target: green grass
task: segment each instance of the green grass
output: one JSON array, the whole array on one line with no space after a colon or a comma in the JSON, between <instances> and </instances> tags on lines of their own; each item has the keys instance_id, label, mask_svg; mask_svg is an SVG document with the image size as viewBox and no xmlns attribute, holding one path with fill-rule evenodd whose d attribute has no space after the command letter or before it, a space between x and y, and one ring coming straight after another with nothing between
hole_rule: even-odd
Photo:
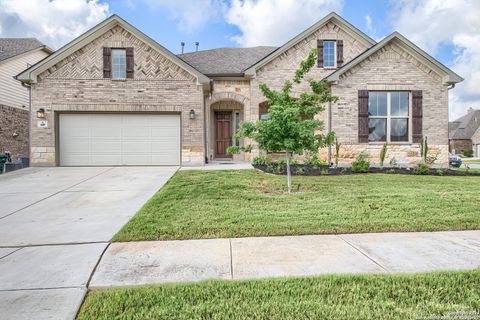
<instances>
[{"instance_id":1,"label":"green grass","mask_svg":"<svg viewBox=\"0 0 480 320\"><path fill-rule=\"evenodd\" d=\"M463 163L468 164L480 164L480 160L473 160L463 159Z\"/></svg>"},{"instance_id":2,"label":"green grass","mask_svg":"<svg viewBox=\"0 0 480 320\"><path fill-rule=\"evenodd\" d=\"M480 229L480 198L478 194L480 187L480 177L416 176L411 175L375 174L343 176L293 177L294 189L300 191L289 195L285 193L287 179L283 176L272 176L256 170L239 170L235 171L180 171L155 195L145 205L115 237L115 241L206 238L339 233L402 231L426 231Z\"/></svg>"},{"instance_id":3,"label":"green grass","mask_svg":"<svg viewBox=\"0 0 480 320\"><path fill-rule=\"evenodd\" d=\"M416 319L430 317L437 319L451 312L473 312L480 310L479 270L458 272L441 272L410 275L389 275L333 276L245 281L211 281L192 284L184 284L100 290L89 293L78 315L78 320L101 319L239 319L290 319L294 320L307 319L329 319L333 320L364 319Z\"/></svg>"}]
</instances>

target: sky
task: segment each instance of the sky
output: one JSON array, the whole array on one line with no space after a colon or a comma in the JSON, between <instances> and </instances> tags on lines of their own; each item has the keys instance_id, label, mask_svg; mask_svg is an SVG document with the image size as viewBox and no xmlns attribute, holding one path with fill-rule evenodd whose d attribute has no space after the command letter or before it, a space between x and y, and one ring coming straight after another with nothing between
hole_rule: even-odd
<instances>
[{"instance_id":1,"label":"sky","mask_svg":"<svg viewBox=\"0 0 480 320\"><path fill-rule=\"evenodd\" d=\"M54 49L59 48L112 14L117 14L174 53L180 53L180 42L185 42L185 52L194 51L197 40L200 50L222 47L246 47L260 45L280 46L333 10L377 42L394 31L398 31L465 79L449 93L451 120L463 115L469 107L480 108L480 18L480 0L0 0L0 37L36 37Z\"/></svg>"}]
</instances>

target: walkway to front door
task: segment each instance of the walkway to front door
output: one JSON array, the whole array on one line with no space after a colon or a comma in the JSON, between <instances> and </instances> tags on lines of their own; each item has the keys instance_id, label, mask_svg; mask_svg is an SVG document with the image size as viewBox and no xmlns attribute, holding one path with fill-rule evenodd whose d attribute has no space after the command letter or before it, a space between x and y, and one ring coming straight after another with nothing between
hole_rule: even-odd
<instances>
[{"instance_id":1,"label":"walkway to front door","mask_svg":"<svg viewBox=\"0 0 480 320\"><path fill-rule=\"evenodd\" d=\"M232 143L232 111L216 111L215 114L215 158L230 158L233 156L227 153L227 149Z\"/></svg>"}]
</instances>

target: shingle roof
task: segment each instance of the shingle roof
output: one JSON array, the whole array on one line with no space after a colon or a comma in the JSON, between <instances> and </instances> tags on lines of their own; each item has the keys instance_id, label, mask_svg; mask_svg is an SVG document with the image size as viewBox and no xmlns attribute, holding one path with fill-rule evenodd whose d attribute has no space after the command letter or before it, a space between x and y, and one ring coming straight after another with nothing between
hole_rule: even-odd
<instances>
[{"instance_id":1,"label":"shingle roof","mask_svg":"<svg viewBox=\"0 0 480 320\"><path fill-rule=\"evenodd\" d=\"M264 46L256 46L258 47L244 48L221 48L182 54L177 55L183 60L207 76L222 75L242 75L245 70L278 48L274 47Z\"/></svg>"},{"instance_id":2,"label":"shingle roof","mask_svg":"<svg viewBox=\"0 0 480 320\"><path fill-rule=\"evenodd\" d=\"M0 61L2 61L20 54L30 51L34 49L40 48L46 46L41 42L34 38L0 38Z\"/></svg>"},{"instance_id":3,"label":"shingle roof","mask_svg":"<svg viewBox=\"0 0 480 320\"><path fill-rule=\"evenodd\" d=\"M471 139L480 126L480 110L470 109L467 114L449 123L449 139Z\"/></svg>"}]
</instances>

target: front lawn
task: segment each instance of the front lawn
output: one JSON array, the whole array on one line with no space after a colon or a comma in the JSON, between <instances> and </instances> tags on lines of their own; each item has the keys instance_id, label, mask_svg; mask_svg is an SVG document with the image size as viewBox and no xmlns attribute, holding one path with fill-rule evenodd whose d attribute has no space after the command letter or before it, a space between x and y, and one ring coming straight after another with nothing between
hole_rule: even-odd
<instances>
[{"instance_id":1,"label":"front lawn","mask_svg":"<svg viewBox=\"0 0 480 320\"><path fill-rule=\"evenodd\" d=\"M480 291L478 287L479 270L458 272L441 272L411 275L399 275L325 276L319 277L241 281L212 281L196 283L100 290L89 293L78 315L78 320L103 319L240 319L336 319L340 320L353 319L438 319L442 316L449 319L475 319L465 315L473 314L480 309Z\"/></svg>"},{"instance_id":2,"label":"front lawn","mask_svg":"<svg viewBox=\"0 0 480 320\"><path fill-rule=\"evenodd\" d=\"M476 159L478 160L474 160L466 159L464 157L463 162L463 163L468 164L480 164L480 160Z\"/></svg>"},{"instance_id":3,"label":"front lawn","mask_svg":"<svg viewBox=\"0 0 480 320\"><path fill-rule=\"evenodd\" d=\"M274 176L255 170L239 170L234 171L180 171L156 194L144 206L113 239L117 241L260 236L364 232L454 230L480 229L480 198L478 192L480 185L480 177L451 177L377 174L342 176L293 177L295 194L286 194L286 177Z\"/></svg>"}]
</instances>

